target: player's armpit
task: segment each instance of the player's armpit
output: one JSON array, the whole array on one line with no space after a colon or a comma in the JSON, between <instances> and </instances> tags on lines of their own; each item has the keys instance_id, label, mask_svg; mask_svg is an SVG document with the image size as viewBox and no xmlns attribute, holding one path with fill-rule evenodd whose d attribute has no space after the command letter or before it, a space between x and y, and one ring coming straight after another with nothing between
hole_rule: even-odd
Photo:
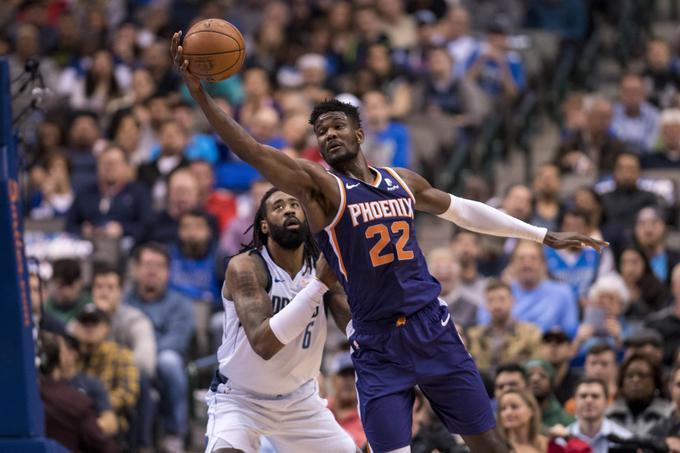
<instances>
[{"instance_id":1,"label":"player's armpit","mask_svg":"<svg viewBox=\"0 0 680 453\"><path fill-rule=\"evenodd\" d=\"M344 332L346 331L346 327L351 319L351 314L347 297L341 285L336 282L324 296L324 301L329 309L334 320L339 329Z\"/></svg>"},{"instance_id":2,"label":"player's armpit","mask_svg":"<svg viewBox=\"0 0 680 453\"><path fill-rule=\"evenodd\" d=\"M225 296L230 298L234 303L239 320L245 332L252 349L260 356L266 360L274 356L285 345L276 338L270 327L269 320L272 315L272 306L271 301L265 289L267 284L267 277L262 263L252 256L247 254L241 254L231 259L226 272L226 281Z\"/></svg>"},{"instance_id":3,"label":"player's armpit","mask_svg":"<svg viewBox=\"0 0 680 453\"><path fill-rule=\"evenodd\" d=\"M413 194L416 200L415 207L417 210L436 215L442 214L448 209L450 202L450 196L449 194L434 187L422 176L408 169L402 168L394 168L396 172L404 181Z\"/></svg>"}]
</instances>

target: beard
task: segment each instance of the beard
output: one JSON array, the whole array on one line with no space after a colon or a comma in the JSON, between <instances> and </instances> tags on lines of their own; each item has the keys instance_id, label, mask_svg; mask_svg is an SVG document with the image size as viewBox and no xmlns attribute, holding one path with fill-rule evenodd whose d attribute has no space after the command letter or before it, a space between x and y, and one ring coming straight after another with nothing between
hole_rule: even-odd
<instances>
[{"instance_id":1,"label":"beard","mask_svg":"<svg viewBox=\"0 0 680 453\"><path fill-rule=\"evenodd\" d=\"M209 248L209 244L204 242L196 241L184 241L180 243L180 247L183 255L184 255L188 258L195 259L199 259L203 258L207 255Z\"/></svg>"},{"instance_id":2,"label":"beard","mask_svg":"<svg viewBox=\"0 0 680 453\"><path fill-rule=\"evenodd\" d=\"M300 222L298 230L291 230L283 226L269 224L269 230L272 240L285 249L294 250L303 244L308 234L308 227L306 222Z\"/></svg>"}]
</instances>

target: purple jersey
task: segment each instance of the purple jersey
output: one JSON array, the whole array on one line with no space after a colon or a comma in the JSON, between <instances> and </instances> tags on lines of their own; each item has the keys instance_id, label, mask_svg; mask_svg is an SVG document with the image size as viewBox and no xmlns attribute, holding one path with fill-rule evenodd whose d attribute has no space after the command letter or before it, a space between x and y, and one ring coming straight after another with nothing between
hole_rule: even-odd
<instances>
[{"instance_id":1,"label":"purple jersey","mask_svg":"<svg viewBox=\"0 0 680 453\"><path fill-rule=\"evenodd\" d=\"M425 259L417 243L414 222L415 199L409 188L392 168L371 168L376 180L371 184L347 176L330 173L337 179L341 196L340 207L334 221L316 235L316 240L347 294L354 322L365 322L389 320L402 316L409 316L436 300L440 293L440 285L428 271Z\"/></svg>"}]
</instances>

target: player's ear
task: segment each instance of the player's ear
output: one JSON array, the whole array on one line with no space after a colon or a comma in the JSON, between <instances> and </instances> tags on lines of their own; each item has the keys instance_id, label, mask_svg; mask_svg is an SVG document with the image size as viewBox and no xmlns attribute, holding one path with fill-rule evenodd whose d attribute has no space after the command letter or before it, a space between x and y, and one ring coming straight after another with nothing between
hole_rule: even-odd
<instances>
[{"instance_id":1,"label":"player's ear","mask_svg":"<svg viewBox=\"0 0 680 453\"><path fill-rule=\"evenodd\" d=\"M359 144L363 143L365 136L364 132L362 128L358 128L357 130L356 128L355 134L357 141Z\"/></svg>"},{"instance_id":2,"label":"player's ear","mask_svg":"<svg viewBox=\"0 0 680 453\"><path fill-rule=\"evenodd\" d=\"M266 220L261 220L259 227L262 233L267 234L269 233L269 229Z\"/></svg>"}]
</instances>

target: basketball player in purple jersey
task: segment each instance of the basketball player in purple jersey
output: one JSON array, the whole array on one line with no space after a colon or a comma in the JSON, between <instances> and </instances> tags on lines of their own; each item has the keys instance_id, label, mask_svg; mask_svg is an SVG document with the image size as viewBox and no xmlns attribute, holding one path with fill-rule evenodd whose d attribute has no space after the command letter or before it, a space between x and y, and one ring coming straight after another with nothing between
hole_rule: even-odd
<instances>
[{"instance_id":1,"label":"basketball player in purple jersey","mask_svg":"<svg viewBox=\"0 0 680 453\"><path fill-rule=\"evenodd\" d=\"M181 33L175 33L170 52L189 90L218 134L234 153L253 166L271 183L300 200L306 211L309 224L321 249L347 294L353 319L347 330L355 366L361 418L372 452L409 452L414 387L418 385L450 432L461 434L473 453L508 452L508 448L494 430L495 423L489 400L475 365L462 343L445 305L439 299L440 285L429 273L414 231L414 210L425 211L453 222L461 227L481 233L532 240L556 248L591 246L599 250L607 244L577 233L556 233L532 226L481 203L459 198L434 188L421 176L407 169L371 168L360 149L364 136L357 108L334 100L323 102L314 108L310 120L323 157L333 170L328 171L314 162L292 158L277 150L257 142L232 118L223 112L202 87L199 79L189 74L180 43Z\"/></svg>"}]
</instances>

